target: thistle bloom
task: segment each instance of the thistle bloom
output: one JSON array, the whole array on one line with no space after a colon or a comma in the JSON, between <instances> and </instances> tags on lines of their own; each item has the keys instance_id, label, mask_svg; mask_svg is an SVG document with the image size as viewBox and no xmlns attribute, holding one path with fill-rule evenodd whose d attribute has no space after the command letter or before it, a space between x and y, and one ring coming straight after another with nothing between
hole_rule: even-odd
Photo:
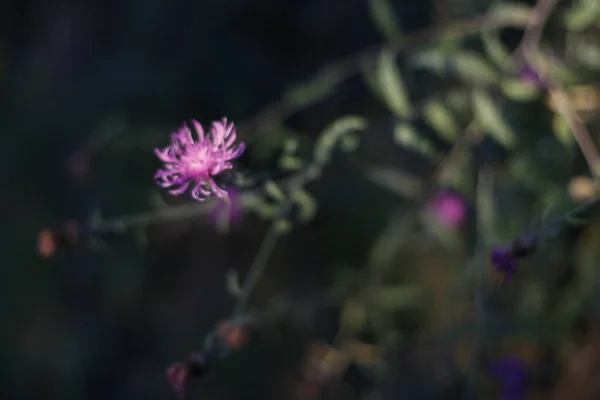
<instances>
[{"instance_id":1,"label":"thistle bloom","mask_svg":"<svg viewBox=\"0 0 600 400\"><path fill-rule=\"evenodd\" d=\"M172 134L172 144L162 149L154 149L159 159L165 163L163 169L158 170L154 177L160 187L170 188L169 193L173 195L181 195L192 185L191 195L195 200L203 201L213 194L221 198L227 198L227 192L219 187L212 178L226 170L233 168L231 160L240 156L245 150L244 143L234 146L236 138L236 130L233 123L228 123L225 117L222 121L213 122L210 132L206 136L201 124L193 119L192 124L196 132L198 139L194 141L190 129L184 124L180 130Z\"/></svg>"},{"instance_id":2,"label":"thistle bloom","mask_svg":"<svg viewBox=\"0 0 600 400\"><path fill-rule=\"evenodd\" d=\"M467 216L467 207L463 198L458 194L451 192L440 192L430 201L430 207L437 218L445 225L452 228L459 228L464 222Z\"/></svg>"}]
</instances>

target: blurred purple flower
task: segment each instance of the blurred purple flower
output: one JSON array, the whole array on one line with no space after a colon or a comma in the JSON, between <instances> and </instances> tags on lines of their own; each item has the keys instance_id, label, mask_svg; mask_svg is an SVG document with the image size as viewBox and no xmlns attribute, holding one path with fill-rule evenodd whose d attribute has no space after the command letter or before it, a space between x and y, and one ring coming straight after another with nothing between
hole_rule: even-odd
<instances>
[{"instance_id":1,"label":"blurred purple flower","mask_svg":"<svg viewBox=\"0 0 600 400\"><path fill-rule=\"evenodd\" d=\"M502 248L495 248L492 252L490 258L493 265L496 269L505 276L505 282L513 276L515 275L518 269L518 265L513 254L510 250Z\"/></svg>"},{"instance_id":2,"label":"blurred purple flower","mask_svg":"<svg viewBox=\"0 0 600 400\"><path fill-rule=\"evenodd\" d=\"M467 215L467 207L464 199L458 194L450 192L444 192L442 193L438 193L430 202L429 206L436 217L445 225L452 228L459 228L464 222Z\"/></svg>"},{"instance_id":3,"label":"blurred purple flower","mask_svg":"<svg viewBox=\"0 0 600 400\"><path fill-rule=\"evenodd\" d=\"M221 218L226 217L229 224L238 224L243 219L244 213L244 209L241 200L241 193L240 189L234 187L226 189L229 200L229 205L224 201L219 201L218 203L211 211L208 216L217 223Z\"/></svg>"},{"instance_id":4,"label":"blurred purple flower","mask_svg":"<svg viewBox=\"0 0 600 400\"><path fill-rule=\"evenodd\" d=\"M524 67L519 74L519 78L522 80L532 84L537 85L541 84L541 77L536 70L528 66Z\"/></svg>"},{"instance_id":5,"label":"blurred purple flower","mask_svg":"<svg viewBox=\"0 0 600 400\"><path fill-rule=\"evenodd\" d=\"M507 356L494 360L490 366L490 373L499 381L501 386L500 399L503 400L521 400L525 399L527 392L527 376L528 374L527 367L523 361L517 357Z\"/></svg>"},{"instance_id":6,"label":"blurred purple flower","mask_svg":"<svg viewBox=\"0 0 600 400\"><path fill-rule=\"evenodd\" d=\"M196 184L191 191L192 198L199 201L204 201L212 194L224 199L228 196L227 192L217 186L212 177L226 170L233 168L231 160L240 156L245 150L244 143L234 146L236 138L236 130L233 123L228 124L226 118L219 122L213 122L209 135L205 136L202 125L194 120L192 123L199 139L194 141L190 129L184 124L180 130L172 134L172 144L162 149L154 149L159 159L165 163L164 168L157 171L155 177L158 185L164 188L170 188L169 193L173 195L182 195L192 183Z\"/></svg>"}]
</instances>

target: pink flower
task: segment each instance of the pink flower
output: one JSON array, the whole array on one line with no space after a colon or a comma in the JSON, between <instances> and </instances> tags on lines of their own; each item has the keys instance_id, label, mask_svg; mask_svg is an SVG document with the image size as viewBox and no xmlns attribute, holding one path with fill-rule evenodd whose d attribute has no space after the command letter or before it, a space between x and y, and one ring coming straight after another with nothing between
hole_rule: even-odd
<instances>
[{"instance_id":1,"label":"pink flower","mask_svg":"<svg viewBox=\"0 0 600 400\"><path fill-rule=\"evenodd\" d=\"M443 193L438 193L430 202L430 207L435 216L445 225L452 228L457 228L461 226L465 220L467 215L467 211L465 201L460 195L450 192L445 192Z\"/></svg>"},{"instance_id":2,"label":"pink flower","mask_svg":"<svg viewBox=\"0 0 600 400\"><path fill-rule=\"evenodd\" d=\"M204 201L212 194L222 198L227 198L227 192L217 186L212 177L226 170L233 168L231 160L240 156L245 150L244 143L234 146L236 138L236 130L233 123L228 124L226 117L222 121L213 123L209 134L205 136L202 125L193 119L192 123L199 139L194 141L190 129L184 124L180 130L172 134L172 144L162 149L154 149L159 159L165 163L164 168L157 171L154 177L158 185L164 188L170 188L169 193L173 195L181 195L192 185L191 195L195 200Z\"/></svg>"}]
</instances>

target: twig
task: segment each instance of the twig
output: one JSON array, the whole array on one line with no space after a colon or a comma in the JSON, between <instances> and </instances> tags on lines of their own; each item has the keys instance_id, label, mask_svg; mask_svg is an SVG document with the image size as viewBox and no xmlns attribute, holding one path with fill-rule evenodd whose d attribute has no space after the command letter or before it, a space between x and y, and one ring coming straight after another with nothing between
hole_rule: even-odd
<instances>
[{"instance_id":1,"label":"twig","mask_svg":"<svg viewBox=\"0 0 600 400\"><path fill-rule=\"evenodd\" d=\"M297 86L318 82L324 82L330 87L334 87L359 74L366 69L370 69L376 66L380 55L384 51L396 56L401 52L420 47L443 40L449 40L467 36L484 31L510 27L525 27L529 21L526 15L511 15L500 12L493 12L472 19L455 23L443 28L438 27L428 28L409 36L396 39L386 44L373 46L354 54L347 56L317 72L316 76ZM316 103L319 100L308 100L300 103L292 101L284 96L266 107L249 120L240 124L242 132L251 132L255 135L263 131L265 127L276 121L283 121L298 112Z\"/></svg>"},{"instance_id":2,"label":"twig","mask_svg":"<svg viewBox=\"0 0 600 400\"><path fill-rule=\"evenodd\" d=\"M515 53L517 57L521 57L523 61L534 67L541 78L555 104L558 111L566 121L574 136L590 170L595 179L596 183L598 183L600 168L600 155L594 142L584 123L570 103L570 101L564 89L550 79L546 63L541 62L539 55L539 45L545 27L551 14L560 0L541 0L531 15L522 40Z\"/></svg>"}]
</instances>

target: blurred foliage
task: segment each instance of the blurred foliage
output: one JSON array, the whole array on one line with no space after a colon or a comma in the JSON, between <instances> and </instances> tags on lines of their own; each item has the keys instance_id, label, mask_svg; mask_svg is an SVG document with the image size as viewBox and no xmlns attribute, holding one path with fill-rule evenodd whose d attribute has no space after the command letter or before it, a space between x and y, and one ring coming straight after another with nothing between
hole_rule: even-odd
<instances>
[{"instance_id":1,"label":"blurred foliage","mask_svg":"<svg viewBox=\"0 0 600 400\"><path fill-rule=\"evenodd\" d=\"M237 126L240 138L249 146L233 172L218 178L240 196L198 204L164 195L151 186L152 148L163 145L177 124L172 117L144 123L121 113L103 119L76 151L66 166L80 196L60 195L71 212L62 214L47 207L22 205L37 229L67 215L75 224L45 231L38 244L41 255L56 256L42 264L23 258L6 293L18 310L5 365L14 366L6 398L133 398L170 396L163 369L195 348L210 353L216 345L225 347L209 377L189 382L188 397L209 398L497 398L502 389L488 372L493 359L518 356L528 368L526 398L568 398L593 399L600 393L592 372L598 363L598 269L600 232L595 202L600 164L597 147L600 64L600 7L592 0L532 3L438 0L430 10L438 21L421 32L405 28L410 6L391 0L370 0L356 9L368 16L383 42L336 61L324 60L313 78L287 88L278 100ZM506 283L489 261L490 250L528 235L543 238L532 255L519 261L517 275ZM235 119L244 114L214 103L213 107ZM274 37L286 30L272 19L268 29ZM324 20L344 12L332 6ZM586 203L584 216L569 210ZM14 204L29 188L24 183ZM548 10L546 20L534 19Z\"/></svg>"}]
</instances>

